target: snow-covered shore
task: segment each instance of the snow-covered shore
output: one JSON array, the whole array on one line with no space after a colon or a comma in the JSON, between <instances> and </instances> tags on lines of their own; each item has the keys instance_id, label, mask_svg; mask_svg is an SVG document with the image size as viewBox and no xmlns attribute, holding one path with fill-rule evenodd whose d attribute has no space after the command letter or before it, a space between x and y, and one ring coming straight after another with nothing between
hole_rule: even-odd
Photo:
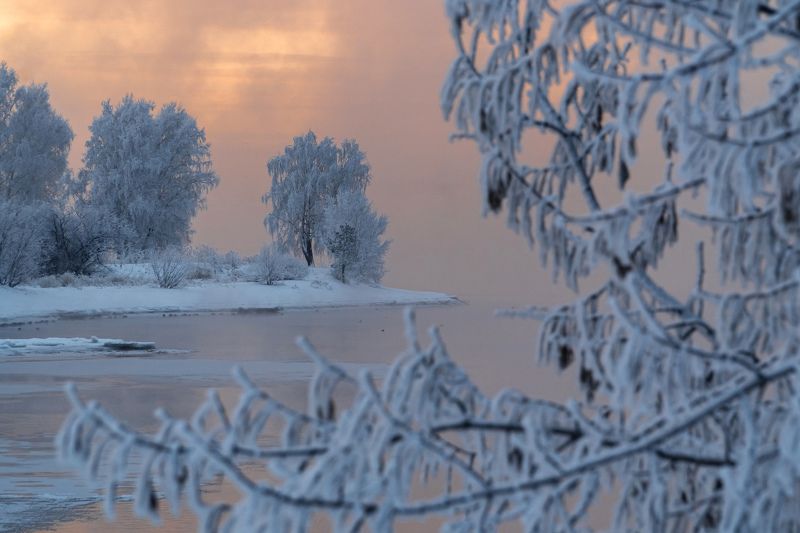
<instances>
[{"instance_id":1,"label":"snow-covered shore","mask_svg":"<svg viewBox=\"0 0 800 533\"><path fill-rule=\"evenodd\" d=\"M293 309L374 305L448 304L459 302L455 297L442 293L405 290L378 286L343 284L331 277L328 269L310 269L306 279L286 281L270 286L249 282L218 282L206 281L175 289L163 289L151 285L62 287L47 288L24 286L14 288L0 287L0 325L40 320L142 313L179 313L232 311L247 312Z\"/></svg>"}]
</instances>

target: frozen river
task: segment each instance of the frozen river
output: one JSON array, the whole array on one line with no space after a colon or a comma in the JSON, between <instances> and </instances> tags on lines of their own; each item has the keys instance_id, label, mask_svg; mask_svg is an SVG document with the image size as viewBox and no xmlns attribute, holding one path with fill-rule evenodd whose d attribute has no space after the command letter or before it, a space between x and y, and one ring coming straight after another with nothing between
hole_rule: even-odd
<instances>
[{"instance_id":1,"label":"frozen river","mask_svg":"<svg viewBox=\"0 0 800 533\"><path fill-rule=\"evenodd\" d=\"M232 365L239 363L251 377L277 397L298 407L305 402L305 386L314 368L295 345L295 337L305 335L329 358L352 366L373 368L377 374L404 348L402 307L366 307L269 314L234 314L183 316L148 315L125 318L60 321L0 328L0 338L63 337L102 337L155 342L158 348L172 351L123 357L95 353L10 356L0 357L0 531L109 531L96 490L79 475L56 461L52 441L69 408L62 389L65 382L75 382L83 399L98 399L107 409L135 428L149 431L156 428L152 413L160 405L176 416L189 416L204 397L206 387L216 387L226 401L234 401L238 393L229 375ZM536 328L533 322L493 318L491 305L422 306L417 313L420 330L439 324L452 357L463 365L485 391L494 392L505 387L515 387L540 396L560 399L569 388L565 379L554 379L552 372L537 365L534 357ZM113 531L143 531L152 527L146 521L133 517L129 503L121 502ZM196 522L186 511L181 518L165 517L168 531L196 531Z\"/></svg>"}]
</instances>

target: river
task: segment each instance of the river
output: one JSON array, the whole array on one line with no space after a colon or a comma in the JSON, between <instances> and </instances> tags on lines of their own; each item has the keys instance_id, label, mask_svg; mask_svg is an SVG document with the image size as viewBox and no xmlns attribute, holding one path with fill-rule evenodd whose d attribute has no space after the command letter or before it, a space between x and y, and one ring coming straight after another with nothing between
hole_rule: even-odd
<instances>
[{"instance_id":1,"label":"river","mask_svg":"<svg viewBox=\"0 0 800 533\"><path fill-rule=\"evenodd\" d=\"M160 405L177 417L188 417L200 403L208 387L218 388L223 398L234 402L238 392L229 374L232 366L239 363L253 379L281 400L299 408L305 403L305 388L314 368L294 342L299 335L306 335L325 356L353 368L367 367L379 374L404 347L402 307L363 307L317 310L289 311L277 314L204 314L188 316L139 315L122 318L59 321L0 328L0 338L56 337L96 337L154 341L163 352L125 357L93 354L30 355L0 358L0 531L26 532L43 530L69 532L110 531L149 531L152 526L145 520L133 517L129 502L121 501L117 519L112 526L105 521L96 487L56 460L52 441L69 408L63 389L65 382L75 382L83 399L94 399L134 428L151 432L157 425L151 413ZM566 378L554 378L552 370L539 366L534 358L536 325L528 321L494 318L491 304L424 306L417 310L418 326L422 332L432 325L439 325L452 358L459 362L485 392L493 393L508 386L551 399L562 399L570 388ZM195 517L185 511L180 518L168 517L164 525L168 531L196 531Z\"/></svg>"}]
</instances>

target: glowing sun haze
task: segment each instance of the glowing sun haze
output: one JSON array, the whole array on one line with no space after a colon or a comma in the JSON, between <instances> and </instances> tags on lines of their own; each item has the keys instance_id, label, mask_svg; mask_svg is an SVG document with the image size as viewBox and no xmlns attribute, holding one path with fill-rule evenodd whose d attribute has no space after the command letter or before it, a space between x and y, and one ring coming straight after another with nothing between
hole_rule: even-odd
<instances>
[{"instance_id":1,"label":"glowing sun haze","mask_svg":"<svg viewBox=\"0 0 800 533\"><path fill-rule=\"evenodd\" d=\"M443 121L438 102L440 85L455 54L441 0L350 0L343 2L319 0L243 0L223 2L207 0L18 0L0 0L0 57L18 72L22 82L48 82L54 107L69 120L76 134L70 159L72 168L79 168L90 122L106 98L116 103L127 93L163 104L172 100L181 103L206 131L221 184L208 198L208 208L195 221L195 242L252 254L268 239L262 223L267 208L259 201L269 184L264 164L294 138L312 128L319 136L356 139L366 153L373 170L373 183L367 191L377 210L390 216L389 235L393 242L388 259L387 284L474 294L483 293L530 302L530 291L520 294L518 279L530 288L530 269L538 263L519 238L503 227L502 221L481 220L477 183L478 158L473 145L448 143L451 126Z\"/></svg>"}]
</instances>

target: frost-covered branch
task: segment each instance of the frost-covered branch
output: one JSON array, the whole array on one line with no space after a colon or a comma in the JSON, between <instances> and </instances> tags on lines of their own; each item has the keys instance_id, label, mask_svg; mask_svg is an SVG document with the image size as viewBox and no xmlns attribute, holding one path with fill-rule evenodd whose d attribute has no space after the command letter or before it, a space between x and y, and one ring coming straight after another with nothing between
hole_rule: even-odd
<instances>
[{"instance_id":1,"label":"frost-covered branch","mask_svg":"<svg viewBox=\"0 0 800 533\"><path fill-rule=\"evenodd\" d=\"M115 421L96 404L85 404L70 390L73 411L59 436L59 448L66 459L85 465L93 476L98 476L98 466L106 459L123 466L136 453L149 456L139 482L148 490L136 490L137 508L144 513L156 517L158 503L153 479L158 479L163 493L180 497L189 478L201 480L221 471L242 493L243 500L227 504L225 513L212 515L223 525L244 529L265 525L253 519L261 505L273 505L281 525L306 523L311 512L328 511L338 515L358 511L371 521L379 518L446 513L466 520L472 516L471 504L503 500L501 507L524 505L531 494L549 487L557 487L592 470L637 460L644 453L667 463L714 469L736 466L736 458L722 450L713 455L708 449L676 447L673 442L706 418L747 397L752 390L789 377L795 370L794 364L776 364L755 375L737 377L665 417L652 421L639 431L618 439L605 438L593 443L598 435L579 419L568 420L565 409L536 402L515 406L521 411L506 420L481 420L474 414L452 423L431 421L430 431L399 420L386 402L387 393L398 384L387 377L380 392L369 376L359 380L360 393L350 410L334 421L321 423L305 445L283 441L283 447L247 446L237 441L252 442L253 410L239 406L233 419L212 406L220 419L217 427L174 420L161 413L164 428L154 437L144 436ZM338 469L327 470L343 460L356 477L363 468L410 468L408 475L417 475L434 466L463 474L462 488L440 497L416 499L409 484L400 493L385 470L378 487L350 484ZM535 449L511 448L505 461L513 468L499 471L488 464L500 460L499 451L539 435L550 459L534 459ZM446 432L471 449L471 467L439 437ZM450 365L436 340L430 349L413 354L422 358L438 352L428 369L444 368ZM507 392L493 399L482 398L474 405L487 416L503 416L497 410ZM124 466L107 473L110 495L126 481ZM263 461L283 482L254 477L255 461ZM238 380L245 383L241 402L250 403L256 394L246 376L238 369ZM530 419L547 411L563 421L540 426ZM320 373L343 372L317 356ZM204 517L214 510L196 496L194 504ZM559 441L567 438L571 450L584 449L579 455L566 450ZM273 410L291 417L294 413L283 405ZM315 425L315 419L299 415L294 420ZM458 437L464 431L479 433L478 438ZM436 379L430 376L407 376L414 381ZM358 429L364 441L351 440L353 431ZM413 397L413 402L437 399L436 393L431 397ZM327 488L329 473L340 483ZM559 468L553 471L552 461L556 459ZM365 415L372 423L363 426ZM208 402L217 403L212 394ZM772 452L770 461L779 458ZM598 449L586 453L595 444Z\"/></svg>"},{"instance_id":2,"label":"frost-covered branch","mask_svg":"<svg viewBox=\"0 0 800 533\"><path fill-rule=\"evenodd\" d=\"M232 411L213 393L188 423L162 417L162 430L150 437L122 426L96 406L73 399L74 409L61 434L61 453L108 482L111 495L125 481L130 454L140 454L136 496L141 512L152 517L159 499L154 485L176 506L183 494L211 530L306 530L320 512L337 531L388 530L398 519L436 515L453 531L486 531L517 521L527 530L554 531L600 528L643 531L790 531L800 527L800 400L797 371L800 360L800 100L800 1L760 0L608 0L542 1L446 0L456 56L441 93L443 113L455 123L454 139L475 143L483 159L478 171L485 212L506 210L509 225L537 249L543 262L574 292L562 304L503 313L539 322L538 356L541 362L575 375L576 397L563 405L508 389L485 396L452 359L436 328L423 347L410 312L406 319L407 347L380 380L352 377L307 343L300 343L317 367L304 413L279 402L239 371L242 396ZM201 484L221 474L242 494L236 501L210 503L202 498ZM595 514L613 500L613 521L601 524ZM299 239L311 237L310 224L301 225ZM694 244L696 260L682 260ZM307 208L299 194L293 207Z\"/></svg>"}]
</instances>

